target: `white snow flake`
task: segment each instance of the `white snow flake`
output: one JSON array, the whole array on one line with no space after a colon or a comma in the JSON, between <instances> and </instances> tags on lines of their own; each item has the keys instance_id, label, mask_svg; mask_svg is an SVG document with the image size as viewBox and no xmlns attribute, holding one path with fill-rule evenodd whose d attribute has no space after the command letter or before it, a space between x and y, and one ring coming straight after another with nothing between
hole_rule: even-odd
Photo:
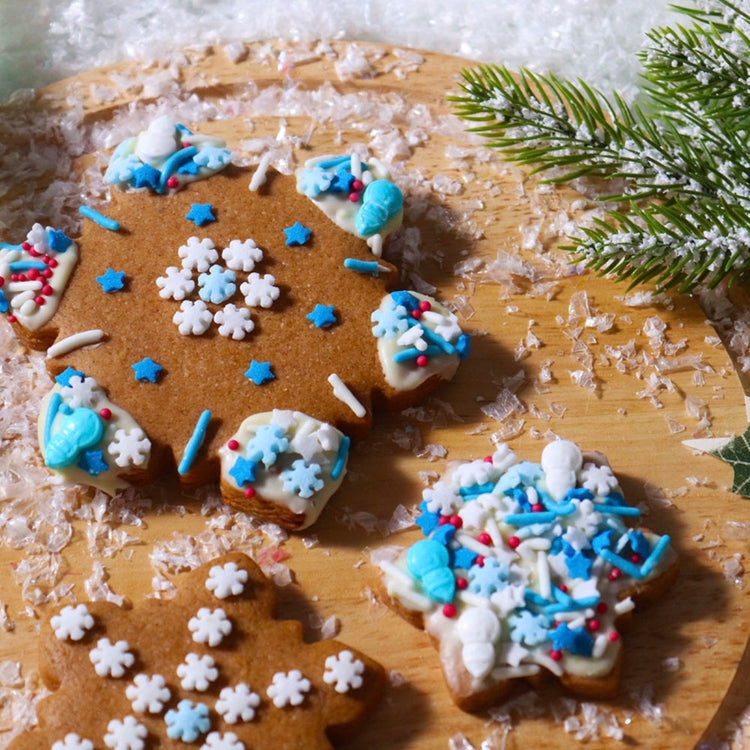
<instances>
[{"instance_id":1,"label":"white snow flake","mask_svg":"<svg viewBox=\"0 0 750 750\"><path fill-rule=\"evenodd\" d=\"M253 271L255 264L261 261L263 257L263 252L252 239L247 239L243 241L234 238L230 243L222 252L222 256L228 268L235 270L241 270L245 272L249 272Z\"/></svg>"},{"instance_id":2,"label":"white snow flake","mask_svg":"<svg viewBox=\"0 0 750 750\"><path fill-rule=\"evenodd\" d=\"M61 640L69 639L73 641L81 640L87 631L91 629L94 625L94 620L87 608L84 604L79 604L75 606L69 605L62 608L59 613L51 618L51 625L57 638Z\"/></svg>"},{"instance_id":3,"label":"white snow flake","mask_svg":"<svg viewBox=\"0 0 750 750\"><path fill-rule=\"evenodd\" d=\"M67 404L73 408L86 407L90 407L97 397L98 384L94 378L76 375L69 377L68 385L63 387L60 392L61 397L65 400Z\"/></svg>"},{"instance_id":4,"label":"white snow flake","mask_svg":"<svg viewBox=\"0 0 750 750\"><path fill-rule=\"evenodd\" d=\"M161 712L165 704L171 698L171 691L166 686L164 677L157 674L150 677L146 674L140 673L134 677L133 683L126 688L126 696L131 702L134 711L141 713L148 712L156 715Z\"/></svg>"},{"instance_id":5,"label":"white snow flake","mask_svg":"<svg viewBox=\"0 0 750 750\"><path fill-rule=\"evenodd\" d=\"M181 334L186 335L201 335L207 331L213 319L213 315L207 308L206 304L202 301L194 301L186 300L181 303L180 310L174 314L173 321L178 327Z\"/></svg>"},{"instance_id":6,"label":"white snow flake","mask_svg":"<svg viewBox=\"0 0 750 750\"><path fill-rule=\"evenodd\" d=\"M107 447L108 453L113 456L118 467L137 466L143 466L150 452L151 443L141 428L137 427L130 430L117 429L111 442Z\"/></svg>"},{"instance_id":7,"label":"white snow flake","mask_svg":"<svg viewBox=\"0 0 750 750\"><path fill-rule=\"evenodd\" d=\"M305 694L310 691L311 684L309 680L303 676L299 670L294 669L286 673L280 672L273 675L272 684L267 689L267 694L277 708L282 708L288 705L297 706L301 704L304 700Z\"/></svg>"},{"instance_id":8,"label":"white snow flake","mask_svg":"<svg viewBox=\"0 0 750 750\"><path fill-rule=\"evenodd\" d=\"M202 745L200 750L246 750L245 746L234 733L228 732L223 734L218 732L212 732L207 735L205 743Z\"/></svg>"},{"instance_id":9,"label":"white snow flake","mask_svg":"<svg viewBox=\"0 0 750 750\"><path fill-rule=\"evenodd\" d=\"M219 256L212 240L208 238L200 239L195 236L193 236L188 239L186 244L181 246L178 251L179 256L183 259L182 264L183 268L189 270L195 269L199 272L206 272L212 264L216 262Z\"/></svg>"},{"instance_id":10,"label":"white snow flake","mask_svg":"<svg viewBox=\"0 0 750 750\"><path fill-rule=\"evenodd\" d=\"M196 616L191 618L188 623L188 627L192 634L193 640L198 643L208 643L209 646L214 647L220 644L224 637L228 635L232 629L232 625L223 609L218 608L213 611L206 607L202 607L198 611Z\"/></svg>"},{"instance_id":11,"label":"white snow flake","mask_svg":"<svg viewBox=\"0 0 750 750\"><path fill-rule=\"evenodd\" d=\"M425 489L423 493L423 498L426 502L426 506L429 512L444 515L452 514L459 505L463 505L462 500L452 488L443 481L439 481L431 488Z\"/></svg>"},{"instance_id":12,"label":"white snow flake","mask_svg":"<svg viewBox=\"0 0 750 750\"><path fill-rule=\"evenodd\" d=\"M609 466L605 464L600 466L592 463L585 463L580 473L580 479L582 486L595 494L599 496L606 496L617 487L618 481Z\"/></svg>"},{"instance_id":13,"label":"white snow flake","mask_svg":"<svg viewBox=\"0 0 750 750\"><path fill-rule=\"evenodd\" d=\"M255 716L255 709L260 705L260 698L257 693L253 692L247 684L240 683L233 687L226 687L222 689L216 704L216 710L227 724L234 724L241 720L245 722L251 721Z\"/></svg>"},{"instance_id":14,"label":"white snow flake","mask_svg":"<svg viewBox=\"0 0 750 750\"><path fill-rule=\"evenodd\" d=\"M183 299L194 290L195 286L191 271L185 267L181 269L174 266L171 266L165 269L166 276L158 277L155 282L160 289L159 294L161 298L166 299L172 298L179 301Z\"/></svg>"},{"instance_id":15,"label":"white snow flake","mask_svg":"<svg viewBox=\"0 0 750 750\"><path fill-rule=\"evenodd\" d=\"M142 750L145 746L144 740L148 733L147 728L141 724L132 716L127 716L122 720L114 719L109 722L107 728L107 733L104 737L104 744L113 750Z\"/></svg>"},{"instance_id":16,"label":"white snow flake","mask_svg":"<svg viewBox=\"0 0 750 750\"><path fill-rule=\"evenodd\" d=\"M445 315L432 311L427 311L422 314L423 318L434 325L434 332L449 342L453 342L460 336L462 332L456 315L452 313Z\"/></svg>"},{"instance_id":17,"label":"white snow flake","mask_svg":"<svg viewBox=\"0 0 750 750\"><path fill-rule=\"evenodd\" d=\"M242 593L244 589L244 584L248 579L248 574L246 570L238 568L237 564L233 562L229 562L222 566L213 566L209 572L209 576L206 581L205 585L208 590L213 592L217 598L222 599L226 598L231 595L238 595Z\"/></svg>"},{"instance_id":18,"label":"white snow flake","mask_svg":"<svg viewBox=\"0 0 750 750\"><path fill-rule=\"evenodd\" d=\"M181 679L181 686L186 690L195 690L201 692L205 692L209 687L211 682L214 682L218 677L218 671L212 657L207 655L200 656L195 653L190 653L185 657L185 661L177 667L177 674Z\"/></svg>"},{"instance_id":19,"label":"white snow flake","mask_svg":"<svg viewBox=\"0 0 750 750\"><path fill-rule=\"evenodd\" d=\"M29 244L33 245L35 250L42 254L48 254L50 250L48 243L48 238L47 229L39 223L34 223L31 230L27 233L26 240Z\"/></svg>"},{"instance_id":20,"label":"white snow flake","mask_svg":"<svg viewBox=\"0 0 750 750\"><path fill-rule=\"evenodd\" d=\"M77 733L68 733L63 740L59 740L53 743L51 750L94 750L93 744L90 740L82 738Z\"/></svg>"},{"instance_id":21,"label":"white snow flake","mask_svg":"<svg viewBox=\"0 0 750 750\"><path fill-rule=\"evenodd\" d=\"M251 318L250 310L246 308L239 308L231 303L225 306L222 310L218 310L214 315L214 320L219 327L219 334L226 337L230 336L235 340L239 340L244 339L245 335L253 330L255 325Z\"/></svg>"},{"instance_id":22,"label":"white snow flake","mask_svg":"<svg viewBox=\"0 0 750 750\"><path fill-rule=\"evenodd\" d=\"M355 659L353 653L348 650L344 650L335 655L331 655L326 659L323 680L328 684L333 684L337 693L346 693L363 685L362 675L365 669L364 663L360 659Z\"/></svg>"},{"instance_id":23,"label":"white snow flake","mask_svg":"<svg viewBox=\"0 0 750 750\"><path fill-rule=\"evenodd\" d=\"M259 273L251 273L248 277L247 281L242 284L240 288L241 292L245 297L245 301L248 306L254 307L259 306L265 308L271 307L274 301L279 297L280 291L275 285L275 276L267 274L261 277Z\"/></svg>"},{"instance_id":24,"label":"white snow flake","mask_svg":"<svg viewBox=\"0 0 750 750\"><path fill-rule=\"evenodd\" d=\"M103 677L109 675L116 678L122 677L128 667L132 666L135 660L133 655L129 650L129 645L124 639L112 644L108 638L102 638L97 643L96 647L89 652L89 657L98 675Z\"/></svg>"}]
</instances>

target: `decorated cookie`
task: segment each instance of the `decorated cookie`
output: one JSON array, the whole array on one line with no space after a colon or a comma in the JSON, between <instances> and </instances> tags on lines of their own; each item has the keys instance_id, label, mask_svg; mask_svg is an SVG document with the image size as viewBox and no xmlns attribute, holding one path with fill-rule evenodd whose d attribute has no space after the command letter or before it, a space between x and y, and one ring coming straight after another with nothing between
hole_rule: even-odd
<instances>
[{"instance_id":1,"label":"decorated cookie","mask_svg":"<svg viewBox=\"0 0 750 750\"><path fill-rule=\"evenodd\" d=\"M125 750L194 748L243 750L270 750L281 747L330 748L330 741L352 735L379 699L385 682L382 668L368 657L333 640L304 644L300 622L274 620L275 592L251 559L233 552L183 576L174 600L149 600L127 611L104 602L63 606L42 629L41 674L52 695L38 705L39 726L13 740L11 750L114 748Z\"/></svg>"},{"instance_id":2,"label":"decorated cookie","mask_svg":"<svg viewBox=\"0 0 750 750\"><path fill-rule=\"evenodd\" d=\"M219 480L229 504L294 529L312 523L345 474L350 439L365 435L376 407L404 408L454 373L470 346L453 313L435 300L413 292L395 291L397 270L379 256L385 239L400 223L403 198L381 165L349 156L315 161L290 178L262 167L253 174L228 165L228 150L219 139L204 138L161 117L145 132L124 142L114 153L106 177L124 188L102 212L83 206L84 232L75 242L56 230L35 225L23 244L0 248L0 303L26 344L46 350L49 370L58 382L40 414L40 443L47 466L71 481L88 483L111 493L128 482L144 482L171 468L186 486Z\"/></svg>"},{"instance_id":3,"label":"decorated cookie","mask_svg":"<svg viewBox=\"0 0 750 750\"><path fill-rule=\"evenodd\" d=\"M534 682L551 673L574 693L595 697L611 697L617 690L624 651L618 626L639 600L660 595L676 577L677 563L668 538L637 527L639 510L626 504L616 478L602 454L583 454L571 441L559 440L545 447L540 464L520 461L505 444L487 459L453 464L442 479L425 491L417 522L426 536L390 562L382 562L383 584L392 607L415 624L423 627L438 644L445 680L456 703L466 710L480 709L505 695L515 679L524 678Z\"/></svg>"}]
</instances>

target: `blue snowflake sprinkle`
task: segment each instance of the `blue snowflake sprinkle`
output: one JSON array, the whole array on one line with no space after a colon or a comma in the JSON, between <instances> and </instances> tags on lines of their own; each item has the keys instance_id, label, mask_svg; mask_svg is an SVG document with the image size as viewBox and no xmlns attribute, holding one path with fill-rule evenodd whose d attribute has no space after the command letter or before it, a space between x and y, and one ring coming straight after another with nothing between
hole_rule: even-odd
<instances>
[{"instance_id":1,"label":"blue snowflake sprinkle","mask_svg":"<svg viewBox=\"0 0 750 750\"><path fill-rule=\"evenodd\" d=\"M177 709L170 709L165 716L165 721L167 725L167 735L172 739L179 739L187 743L194 742L201 734L205 733L210 729L211 723L208 713L209 709L205 704L200 703L194 704L191 700L184 699L178 703Z\"/></svg>"},{"instance_id":2,"label":"blue snowflake sprinkle","mask_svg":"<svg viewBox=\"0 0 750 750\"><path fill-rule=\"evenodd\" d=\"M488 597L493 593L501 590L507 586L507 581L509 573L509 567L505 564L501 564L496 558L485 558L483 566L473 565L470 569L468 574L469 580L468 590L481 596Z\"/></svg>"},{"instance_id":3,"label":"blue snowflake sprinkle","mask_svg":"<svg viewBox=\"0 0 750 750\"><path fill-rule=\"evenodd\" d=\"M516 613L510 615L508 621L510 628L510 632L511 640L517 643L523 643L529 646L537 646L549 639L549 629L552 622L551 618L543 614L535 614L528 610L524 609Z\"/></svg>"},{"instance_id":4,"label":"blue snowflake sprinkle","mask_svg":"<svg viewBox=\"0 0 750 750\"><path fill-rule=\"evenodd\" d=\"M281 472L281 476L285 490L292 492L303 498L309 498L317 491L323 488L325 482L320 478L321 468L319 464L315 463L309 464L303 459L293 461L291 468Z\"/></svg>"},{"instance_id":5,"label":"blue snowflake sprinkle","mask_svg":"<svg viewBox=\"0 0 750 750\"><path fill-rule=\"evenodd\" d=\"M301 172L299 180L299 186L302 192L309 198L316 198L323 192L327 191L331 184L333 177L331 173L319 167L316 166L310 169L307 169Z\"/></svg>"},{"instance_id":6,"label":"blue snowflake sprinkle","mask_svg":"<svg viewBox=\"0 0 750 750\"><path fill-rule=\"evenodd\" d=\"M528 486L533 485L535 481L542 478L543 473L540 465L527 461L523 461L510 467L497 483L496 489L502 492L506 493L510 490L521 485Z\"/></svg>"},{"instance_id":7,"label":"blue snowflake sprinkle","mask_svg":"<svg viewBox=\"0 0 750 750\"><path fill-rule=\"evenodd\" d=\"M255 435L248 443L246 452L249 458L253 461L261 460L266 468L272 466L276 461L278 454L283 452L287 449L289 441L284 435L284 430L277 425L264 425L259 427Z\"/></svg>"},{"instance_id":8,"label":"blue snowflake sprinkle","mask_svg":"<svg viewBox=\"0 0 750 750\"><path fill-rule=\"evenodd\" d=\"M235 272L216 264L210 267L208 273L200 273L198 280L198 284L200 288L199 293L200 298L204 301L216 304L220 304L231 298L234 294L236 290L236 284L234 283L236 276Z\"/></svg>"},{"instance_id":9,"label":"blue snowflake sprinkle","mask_svg":"<svg viewBox=\"0 0 750 750\"><path fill-rule=\"evenodd\" d=\"M127 182L131 180L136 170L143 166L140 160L135 154L131 154L126 157L114 160L108 167L104 178L107 183L116 183Z\"/></svg>"},{"instance_id":10,"label":"blue snowflake sprinkle","mask_svg":"<svg viewBox=\"0 0 750 750\"><path fill-rule=\"evenodd\" d=\"M593 638L588 634L584 628L570 629L568 625L563 622L558 625L555 629L550 631L549 634L553 642L553 649L557 651L567 650L569 653L585 656L590 656L593 648Z\"/></svg>"},{"instance_id":11,"label":"blue snowflake sprinkle","mask_svg":"<svg viewBox=\"0 0 750 750\"><path fill-rule=\"evenodd\" d=\"M379 338L392 339L396 338L409 328L408 313L406 308L390 299L386 301L386 307L374 311L371 315L371 322L376 324L372 329L373 334Z\"/></svg>"},{"instance_id":12,"label":"blue snowflake sprinkle","mask_svg":"<svg viewBox=\"0 0 750 750\"><path fill-rule=\"evenodd\" d=\"M216 170L221 169L231 162L231 151L227 148L205 145L199 151L193 158L194 163L212 170Z\"/></svg>"}]
</instances>

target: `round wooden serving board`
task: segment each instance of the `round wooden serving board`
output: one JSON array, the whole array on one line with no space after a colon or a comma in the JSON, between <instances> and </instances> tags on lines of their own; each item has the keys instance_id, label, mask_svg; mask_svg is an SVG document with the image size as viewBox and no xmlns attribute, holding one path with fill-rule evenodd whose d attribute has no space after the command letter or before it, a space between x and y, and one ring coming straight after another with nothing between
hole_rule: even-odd
<instances>
[{"instance_id":1,"label":"round wooden serving board","mask_svg":"<svg viewBox=\"0 0 750 750\"><path fill-rule=\"evenodd\" d=\"M680 558L680 578L665 599L637 613L625 635L626 663L620 698L596 705L617 718L628 745L685 750L726 725L750 700L750 599L747 586L723 575L728 558L749 553L750 503L728 492L732 469L711 456L695 456L680 443L697 431L697 420L686 412L686 402L701 399L710 411L712 436L740 434L747 426L743 391L730 361L695 299L682 296L652 307L625 306L626 287L584 273L560 278L550 295L530 296L535 284L516 275L517 290L505 296L496 276L478 271L472 281L452 275L455 264L472 258L492 263L499 252L519 254L538 266L557 256L553 249L521 251L522 231L543 219L553 223L576 196L560 189L534 196L534 186L492 153L467 151L461 163L456 150L475 147L452 118L444 95L455 88L456 74L471 62L425 52L420 64L392 48L367 45L353 48L371 61L369 76L342 82L334 69L334 54L292 51L290 69L279 72L275 46L255 44L240 62L230 62L221 50L186 52L188 64L171 73L176 85L216 104L224 119L186 124L225 138L231 147L285 130L310 140L296 158L345 150L350 144L369 141L384 107L393 112L394 122L381 128L401 128L411 145L397 156L409 178L407 226L418 227L425 259L418 272L445 301L465 294L475 313L461 323L473 335L473 352L452 383L442 386L425 406L439 414L442 401L450 405L461 420L419 421L419 413L378 416L373 433L351 453L349 478L313 530L320 543L309 550L298 536L283 543L295 581L280 591L285 615L339 617L340 639L380 660L387 670L397 672L382 704L350 747L423 750L446 747L459 732L478 747L494 730L502 738L504 725L457 710L443 685L437 654L425 635L370 598L377 577L368 552L382 545L409 545L421 535L415 528L387 536L357 524L368 513L387 522L399 504L411 507L419 501L422 485L417 472L442 471L445 461L420 458L394 441L445 446L448 459L481 457L493 450L489 436L502 426L479 409L496 398L503 382L523 368L526 378L515 393L526 408L520 433L508 441L519 457L538 461L547 429L607 455L630 501L650 510L643 521L657 532L670 534ZM200 502L170 487L162 488L186 513L145 511L142 527L122 527L140 543L102 560L112 589L136 602L151 591L153 544L205 532L212 518L202 516ZM71 105L65 98L72 90L84 101L85 125L114 123L125 106L149 94L117 86L139 66L129 63L84 74L46 89L35 106L51 112ZM0 635L0 660L21 661L25 675L35 668L38 621L29 615L10 570L35 550L2 548L0 560L9 574L0 578L0 595L16 628ZM666 341L687 345L672 356L703 355L705 384L696 386L691 366L663 373L676 387L659 392L660 407L636 394L646 389L656 356L642 325L655 315L666 323ZM577 741L544 705L562 694L552 685L535 704L541 707L536 717L514 714L505 747L545 749L577 746ZM82 582L93 570L84 521L76 521L74 538L62 552L67 580L85 600ZM349 96L376 103L369 112L346 119L311 117L304 107L293 108L307 93L329 99L340 114ZM614 324L608 332L569 324L569 301L585 292L594 314L614 313ZM592 354L597 381L594 393L573 382L569 372L586 368L574 356L585 357L584 347ZM626 373L618 372L613 351L632 340L639 362ZM541 345L513 354L530 330ZM94 94L98 87L115 87L116 93L106 103ZM547 362L554 378L543 387L536 380ZM353 47L339 42L332 47L340 61ZM533 701L522 685L514 697L526 706ZM602 738L589 741L588 747L612 747L614 741ZM162 74L165 69L156 64L146 73ZM456 184L440 195L448 177ZM645 701L656 708L645 718ZM676 422L686 429L672 434Z\"/></svg>"}]
</instances>

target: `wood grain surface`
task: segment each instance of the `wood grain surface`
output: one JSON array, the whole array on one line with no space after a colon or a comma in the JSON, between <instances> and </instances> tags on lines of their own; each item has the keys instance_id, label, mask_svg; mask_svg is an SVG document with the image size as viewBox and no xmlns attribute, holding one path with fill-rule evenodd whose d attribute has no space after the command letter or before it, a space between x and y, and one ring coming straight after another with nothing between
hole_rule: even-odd
<instances>
[{"instance_id":1,"label":"wood grain surface","mask_svg":"<svg viewBox=\"0 0 750 750\"><path fill-rule=\"evenodd\" d=\"M406 175L419 174L426 211L406 223L419 229L426 259L419 272L447 300L466 294L474 313L461 324L474 335L472 353L452 383L442 386L425 406L437 414L445 401L461 420L419 421L417 413L380 415L370 436L355 447L350 459L350 477L312 530L320 544L309 549L298 536L283 543L295 581L281 590L285 614L303 617L310 637L316 636L311 617L336 615L342 623L339 638L376 658L398 675L380 707L350 748L425 750L444 747L460 732L477 746L494 733L495 747L549 749L579 744L550 708L562 693L553 685L543 691L536 716L514 712L509 733L485 714L469 716L453 706L443 685L437 655L427 638L370 597L376 578L368 552L383 545L412 543L421 535L414 529L387 536L357 526L357 513L366 512L387 522L399 504L410 507L419 501L422 485L418 472L441 471L445 462L421 459L395 442L445 446L448 459L481 457L493 449L489 436L502 426L479 409L498 395L503 381L523 368L526 377L515 394L526 407L522 431L508 442L520 457L538 461L547 429L607 455L631 503L647 507L646 524L659 533L669 533L680 556L680 576L671 593L645 611L638 611L625 635L626 662L620 698L596 704L600 712L616 715L629 747L687 749L723 730L750 701L750 598L747 585L724 576L727 559L749 553L750 503L730 494L731 468L714 458L694 455L680 443L696 431L696 420L685 412L688 399L701 399L710 411L711 435L720 436L742 433L746 425L743 391L730 360L695 299L684 296L646 308L625 306L626 287L585 273L558 278L551 299L535 295L530 280L515 276L518 290L506 296L496 278L478 272L473 282L453 275L454 264L472 257L491 263L499 251L520 254L527 262L540 264L558 256L552 248L521 250L523 228L554 219L576 196L560 189L533 195L534 187L490 153L484 160L468 155L463 165L445 155L447 146L471 146L451 120L444 93L455 88L455 75L468 61L425 53L417 71L389 66L404 60L387 47L364 46L372 60L373 76L341 82L329 56L312 54L286 72L279 72L274 59L255 44L245 60L233 64L219 50L188 53L191 65L178 73L179 84L220 107L244 91L319 91L328 82L341 94L366 95L400 113L395 124L403 130L424 124L428 135L401 157ZM150 550L174 537L204 533L210 520L200 514L200 502L165 484L158 491L186 509L183 515L146 510L141 528L122 527L140 541L110 558L102 558L113 590L136 602L151 590ZM658 394L661 407L637 395L647 387L654 353L642 326L655 315L665 322L667 341L687 344L674 356L703 354L705 385L696 385L690 366L665 374L675 386ZM38 623L45 606L29 615L12 575L0 577L0 599L6 603L16 629L0 635L0 658L22 662L24 675L35 669ZM91 85L112 86L111 73L130 70L132 62L117 68L91 72L47 89L38 107L62 108L71 83L84 99L87 122L107 122L143 93L122 91L105 104L94 99ZM304 112L283 114L287 132L311 136L298 158L342 150L373 135L356 120L344 124L314 120ZM569 373L582 367L576 356L575 324L568 324L570 296L585 291L595 314L614 313L616 322L609 332L586 327L577 338L592 353L597 382L594 393L574 383ZM201 132L222 135L233 148L243 140L277 134L281 120L251 108L200 126ZM84 599L81 582L91 574L93 562L83 521L75 521L75 537L62 553L67 578ZM642 364L625 373L618 372L614 350L632 341ZM8 572L34 550L1 548L0 562ZM438 195L437 176L448 176L460 186L455 195ZM540 343L517 358L517 345L531 330ZM522 685L513 699L521 706L535 702ZM554 378L542 388L537 380L547 363ZM600 737L587 747L613 747L618 743ZM669 420L686 425L683 432L672 434ZM642 714L645 698L656 708L649 717ZM481 206L465 219L468 205ZM345 43L334 47L343 56Z\"/></svg>"}]
</instances>

